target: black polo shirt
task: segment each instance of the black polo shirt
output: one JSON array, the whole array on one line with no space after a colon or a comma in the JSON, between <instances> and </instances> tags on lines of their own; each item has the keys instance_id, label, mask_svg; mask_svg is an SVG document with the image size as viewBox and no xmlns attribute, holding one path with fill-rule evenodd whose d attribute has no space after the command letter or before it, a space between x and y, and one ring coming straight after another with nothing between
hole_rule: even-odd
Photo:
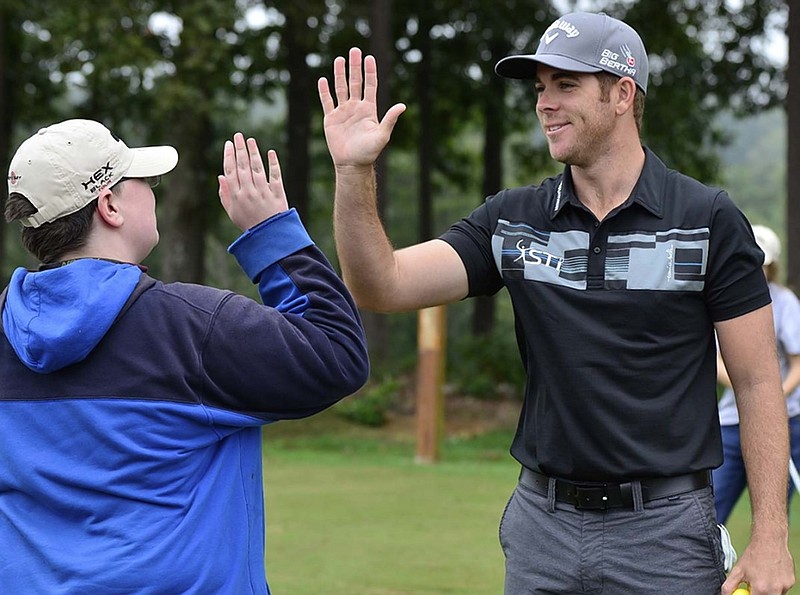
<instances>
[{"instance_id":1,"label":"black polo shirt","mask_svg":"<svg viewBox=\"0 0 800 595\"><path fill-rule=\"evenodd\" d=\"M669 476L717 467L722 461L716 398L715 322L730 319L767 305L771 301L762 268L763 254L755 243L749 223L723 191L709 187L666 167L656 155L647 149L644 169L629 199L600 222L575 196L568 166L563 174L535 186L503 190L440 236L460 254L469 276L469 296L494 294L505 285L510 293L515 314L516 337L528 378L521 416L511 453L523 465L560 478L593 481Z\"/></svg>"}]
</instances>

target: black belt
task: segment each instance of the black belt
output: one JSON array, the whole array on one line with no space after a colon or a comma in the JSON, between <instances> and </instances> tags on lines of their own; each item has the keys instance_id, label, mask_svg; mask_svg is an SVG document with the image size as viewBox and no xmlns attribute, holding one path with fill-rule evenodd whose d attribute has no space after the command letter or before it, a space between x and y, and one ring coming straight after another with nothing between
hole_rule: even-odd
<instances>
[{"instance_id":1,"label":"black belt","mask_svg":"<svg viewBox=\"0 0 800 595\"><path fill-rule=\"evenodd\" d=\"M634 508L632 482L620 483L579 483L556 479L555 496L557 501L574 505L577 509L592 510L604 510L612 508ZM641 485L642 498L643 502L674 496L707 487L711 483L709 471L700 471L694 473L665 478L655 478L638 480ZM520 476L519 482L535 492L545 496L548 495L549 477L523 466Z\"/></svg>"}]
</instances>

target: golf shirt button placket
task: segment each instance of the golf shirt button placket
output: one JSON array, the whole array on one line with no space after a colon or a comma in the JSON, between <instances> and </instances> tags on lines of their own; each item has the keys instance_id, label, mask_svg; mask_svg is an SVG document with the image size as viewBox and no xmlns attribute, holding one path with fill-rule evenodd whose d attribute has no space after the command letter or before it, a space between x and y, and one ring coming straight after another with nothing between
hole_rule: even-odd
<instances>
[{"instance_id":1,"label":"golf shirt button placket","mask_svg":"<svg viewBox=\"0 0 800 595\"><path fill-rule=\"evenodd\" d=\"M602 250L599 246L595 246L593 249L593 252L596 254L600 254Z\"/></svg>"}]
</instances>

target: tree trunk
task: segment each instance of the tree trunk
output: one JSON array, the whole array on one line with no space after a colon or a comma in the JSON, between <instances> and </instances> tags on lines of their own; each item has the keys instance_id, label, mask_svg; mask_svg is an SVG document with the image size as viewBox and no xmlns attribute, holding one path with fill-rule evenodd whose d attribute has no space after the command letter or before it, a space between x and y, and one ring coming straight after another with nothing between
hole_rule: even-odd
<instances>
[{"instance_id":1,"label":"tree trunk","mask_svg":"<svg viewBox=\"0 0 800 595\"><path fill-rule=\"evenodd\" d=\"M489 82L490 91L486 96L486 100L484 104L484 115L485 129L483 155L483 178L482 191L484 197L497 193L502 187L503 170L502 153L504 138L505 98L505 80L491 72ZM492 333L495 323L496 296L479 296L474 302L474 306L472 326L473 334L477 336L487 336ZM494 64L505 53L502 47L492 47L492 56L490 64Z\"/></svg>"},{"instance_id":2,"label":"tree trunk","mask_svg":"<svg viewBox=\"0 0 800 595\"><path fill-rule=\"evenodd\" d=\"M393 70L391 24L392 0L374 0L370 5L370 26L372 34L369 41L370 53L375 57L378 68L379 82L377 98L378 106L378 116L382 117L389 105L391 98L391 74ZM387 315L373 312L361 312L368 343L371 360L379 366L387 361L389 354L389 331ZM376 165L378 212L385 225L388 201L388 183L387 148L379 158Z\"/></svg>"},{"instance_id":3,"label":"tree trunk","mask_svg":"<svg viewBox=\"0 0 800 595\"><path fill-rule=\"evenodd\" d=\"M380 119L389 107L391 99L391 74L393 70L391 20L392 0L374 0L370 5L370 22L372 34L369 41L370 53L375 57L379 75L379 84L377 93L378 115ZM385 221L385 216L387 211L388 199L387 189L388 185L387 147L377 161L376 166L378 209L379 216Z\"/></svg>"},{"instance_id":4,"label":"tree trunk","mask_svg":"<svg viewBox=\"0 0 800 595\"><path fill-rule=\"evenodd\" d=\"M417 84L417 100L420 111L420 118L418 144L419 188L419 211L418 215L419 233L419 239L424 242L432 238L433 228L432 187L433 151L436 138L433 123L432 79L431 75L432 67L431 44L429 28L424 9L420 15L420 43L419 47L422 57L418 67Z\"/></svg>"},{"instance_id":5,"label":"tree trunk","mask_svg":"<svg viewBox=\"0 0 800 595\"><path fill-rule=\"evenodd\" d=\"M5 3L0 8L0 154L3 164L8 164L12 156L11 149L12 124L15 111L15 71L11 64L19 59L18 28L11 25L11 10ZM7 226L3 223L0 227L0 265L4 265L0 269L0 287L4 287L8 280L4 271L6 262L6 254L5 239ZM1 196L7 196L4 191Z\"/></svg>"},{"instance_id":6,"label":"tree trunk","mask_svg":"<svg viewBox=\"0 0 800 595\"><path fill-rule=\"evenodd\" d=\"M787 166L786 170L787 186L787 207L788 283L795 291L800 290L800 180L794 170L800 162L800 0L789 0L789 17L787 27L787 33L789 46L788 63L786 68L788 87L786 102L787 118Z\"/></svg>"},{"instance_id":7,"label":"tree trunk","mask_svg":"<svg viewBox=\"0 0 800 595\"><path fill-rule=\"evenodd\" d=\"M309 187L310 169L311 101L314 82L306 58L314 49L314 39L306 24L308 13L298 4L287 5L286 22L283 32L283 41L286 52L288 68L290 78L287 91L288 110L287 127L287 155L286 166L282 170L287 195L290 205L296 208L307 226L310 221L310 196Z\"/></svg>"},{"instance_id":8,"label":"tree trunk","mask_svg":"<svg viewBox=\"0 0 800 595\"><path fill-rule=\"evenodd\" d=\"M212 124L208 115L184 111L173 119L172 135L180 156L180 165L169 174L169 196L157 202L161 208L162 277L167 281L180 281L196 283L203 283L205 278L205 240L208 224L209 187L206 183L210 172L218 171L219 163L209 163L207 148L212 146L213 140Z\"/></svg>"}]
</instances>

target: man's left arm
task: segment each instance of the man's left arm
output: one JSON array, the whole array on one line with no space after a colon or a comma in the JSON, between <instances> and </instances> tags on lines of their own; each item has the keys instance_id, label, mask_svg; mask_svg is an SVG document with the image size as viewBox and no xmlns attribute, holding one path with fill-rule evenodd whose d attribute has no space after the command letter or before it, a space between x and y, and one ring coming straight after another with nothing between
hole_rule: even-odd
<instances>
[{"instance_id":1,"label":"man's left arm","mask_svg":"<svg viewBox=\"0 0 800 595\"><path fill-rule=\"evenodd\" d=\"M733 387L740 416L740 434L751 501L752 517L751 540L723 586L722 593L728 595L743 581L749 582L752 595L774 595L786 593L794 583L793 561L788 547L787 489L789 450L788 423L777 355L771 304L741 316L716 323L720 351Z\"/></svg>"}]
</instances>

